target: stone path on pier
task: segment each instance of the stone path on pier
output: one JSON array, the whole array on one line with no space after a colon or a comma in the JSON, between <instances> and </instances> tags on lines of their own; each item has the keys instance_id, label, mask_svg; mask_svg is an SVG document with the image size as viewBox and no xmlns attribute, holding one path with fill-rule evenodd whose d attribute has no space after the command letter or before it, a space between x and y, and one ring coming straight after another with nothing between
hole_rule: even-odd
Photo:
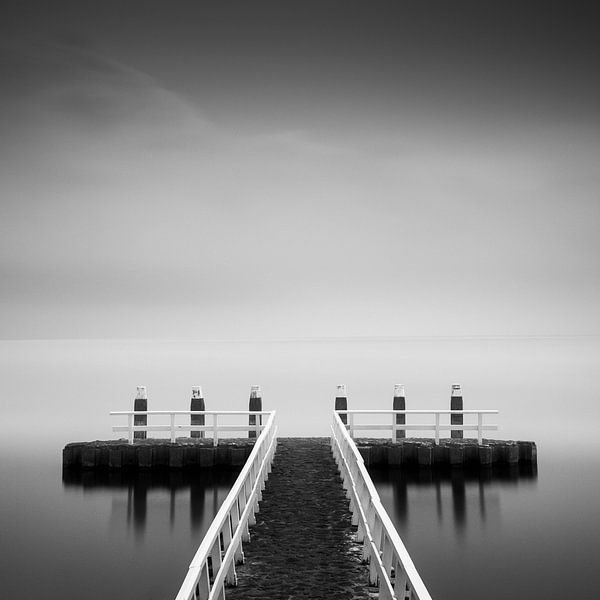
<instances>
[{"instance_id":1,"label":"stone path on pier","mask_svg":"<svg viewBox=\"0 0 600 600\"><path fill-rule=\"evenodd\" d=\"M348 503L327 438L279 438L273 466L256 519L256 525L250 528L251 542L244 545L245 563L237 566L238 586L225 589L227 600L257 599L268 600L328 599L333 600L365 600L369 598L368 568L361 563L362 546L352 539L357 528L352 526Z\"/></svg>"}]
</instances>

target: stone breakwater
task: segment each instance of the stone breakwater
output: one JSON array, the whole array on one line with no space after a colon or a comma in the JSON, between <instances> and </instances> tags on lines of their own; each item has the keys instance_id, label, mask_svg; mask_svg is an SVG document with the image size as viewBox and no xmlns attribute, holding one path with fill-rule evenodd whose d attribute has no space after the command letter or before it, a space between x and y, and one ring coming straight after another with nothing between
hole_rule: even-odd
<instances>
[{"instance_id":1,"label":"stone breakwater","mask_svg":"<svg viewBox=\"0 0 600 600\"><path fill-rule=\"evenodd\" d=\"M415 438L404 438L393 444L391 440L373 439L356 439L355 443L364 460L366 467L437 466L488 466L506 464L510 465L523 464L537 464L537 448L535 442L527 441L514 441L483 439L481 445L474 439L444 438L436 445L433 439Z\"/></svg>"},{"instance_id":2,"label":"stone breakwater","mask_svg":"<svg viewBox=\"0 0 600 600\"><path fill-rule=\"evenodd\" d=\"M361 545L353 540L356 528L352 526L348 503L337 468L331 453L329 440L325 438L279 438L273 466L256 518L256 524L250 528L251 543L244 545L245 563L237 567L238 586L227 589L227 600L247 599L282 600L301 599L356 600L369 598L368 568L361 563Z\"/></svg>"},{"instance_id":3,"label":"stone breakwater","mask_svg":"<svg viewBox=\"0 0 600 600\"><path fill-rule=\"evenodd\" d=\"M77 442L67 444L63 450L63 467L70 468L97 469L127 469L175 468L240 468L244 465L254 446L255 439L223 439L215 448L212 439L186 438L178 438L175 443L159 439L137 440L131 445L125 440Z\"/></svg>"}]
</instances>

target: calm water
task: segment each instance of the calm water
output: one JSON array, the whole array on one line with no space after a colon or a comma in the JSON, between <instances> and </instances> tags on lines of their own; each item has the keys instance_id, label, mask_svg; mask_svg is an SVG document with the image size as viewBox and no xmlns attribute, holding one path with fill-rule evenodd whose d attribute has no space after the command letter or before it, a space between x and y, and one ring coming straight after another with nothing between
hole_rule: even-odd
<instances>
[{"instance_id":1,"label":"calm water","mask_svg":"<svg viewBox=\"0 0 600 600\"><path fill-rule=\"evenodd\" d=\"M47 598L100 598L173 598L199 542L235 477L231 472L194 482L183 474L141 475L133 478L62 475L61 448L69 441L111 438L109 411L131 408L136 385L148 385L150 409L187 409L191 385L202 385L208 409L245 409L250 384L261 383L265 409L277 409L281 436L327 435L336 383L347 383L350 408L390 408L393 383L406 384L408 408L447 408L451 383L462 383L466 408L500 408L498 437L537 440L539 449L538 473L496 472L489 476L442 474L376 473L379 492L435 599L597 597L600 591L600 509L600 445L597 436L600 407L597 379L600 368L600 340L596 338L502 340L413 340L374 342L219 343L103 341L0 342L0 399L4 424L0 447L0 564L3 598L14 599L41 592Z\"/></svg>"},{"instance_id":2,"label":"calm water","mask_svg":"<svg viewBox=\"0 0 600 600\"><path fill-rule=\"evenodd\" d=\"M541 460L537 474L504 468L485 473L446 472L442 473L402 473L390 471L373 473L373 478L385 507L395 524L433 598L452 600L503 600L507 598L561 599L566 598L597 598L600 591L599 555L600 517L600 459L591 456L577 461L571 457L561 460Z\"/></svg>"},{"instance_id":3,"label":"calm water","mask_svg":"<svg viewBox=\"0 0 600 600\"><path fill-rule=\"evenodd\" d=\"M90 473L83 476L64 474L56 458L45 457L40 460L2 464L0 515L2 523L2 598L14 599L35 596L50 598L126 599L136 598L157 599L173 597L182 582L191 559L236 476L233 472L209 475L198 481L182 474L97 477Z\"/></svg>"}]
</instances>

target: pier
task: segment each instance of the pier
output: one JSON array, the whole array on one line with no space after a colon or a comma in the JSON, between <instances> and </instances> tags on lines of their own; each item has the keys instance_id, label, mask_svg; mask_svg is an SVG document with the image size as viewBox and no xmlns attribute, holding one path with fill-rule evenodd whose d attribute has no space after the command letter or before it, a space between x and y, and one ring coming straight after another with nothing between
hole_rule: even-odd
<instances>
[{"instance_id":1,"label":"pier","mask_svg":"<svg viewBox=\"0 0 600 600\"><path fill-rule=\"evenodd\" d=\"M339 386L332 417L331 438L277 438L276 411L262 411L259 387L253 385L249 411L205 411L200 388L194 388L191 411L148 411L145 388L138 388L134 410L110 413L127 419L127 425L116 425L114 431L127 433L127 439L68 444L63 451L64 469L95 470L166 469L201 473L203 469L241 468L240 474L218 512L190 564L176 600L273 599L298 598L432 600L399 535L381 503L367 468L429 469L488 469L494 465L536 465L537 449L534 442L492 440L482 434L498 429L483 420L496 410L463 410L459 386L453 386L451 410L405 410L404 387L396 385L393 410L348 410L344 386ZM434 438L408 438L405 433L421 430L433 433ZM169 440L147 439L148 432L168 432ZM357 431L378 432L378 438L356 438ZM425 423L410 422L415 415L434 419ZM225 430L249 437L223 438ZM168 424L147 423L149 419L166 419ZM476 438L463 438L464 431L475 432ZM453 434L448 439L440 436L445 430ZM473 416L474 423L463 422Z\"/></svg>"},{"instance_id":2,"label":"pier","mask_svg":"<svg viewBox=\"0 0 600 600\"><path fill-rule=\"evenodd\" d=\"M250 530L250 543L244 547L244 563L236 567L237 585L226 590L227 599L251 599L278 600L284 597L342 600L364 599L368 597L368 568L362 561L362 546L354 538L356 528L353 524L345 491L327 438L289 438L278 440L277 452L260 506L255 525Z\"/></svg>"}]
</instances>

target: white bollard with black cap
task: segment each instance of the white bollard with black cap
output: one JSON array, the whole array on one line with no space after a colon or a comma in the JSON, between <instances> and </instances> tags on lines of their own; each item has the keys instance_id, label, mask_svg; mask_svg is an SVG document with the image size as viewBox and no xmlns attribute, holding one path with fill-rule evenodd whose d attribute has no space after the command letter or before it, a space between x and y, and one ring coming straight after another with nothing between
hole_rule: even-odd
<instances>
[{"instance_id":1,"label":"white bollard with black cap","mask_svg":"<svg viewBox=\"0 0 600 600\"><path fill-rule=\"evenodd\" d=\"M450 410L463 411L463 400L461 388L460 384L453 384L452 386ZM457 414L455 415L451 415L451 425L463 425L463 414ZM463 438L463 430L451 430L451 438Z\"/></svg>"},{"instance_id":2,"label":"white bollard with black cap","mask_svg":"<svg viewBox=\"0 0 600 600\"><path fill-rule=\"evenodd\" d=\"M337 389L335 401L335 410L345 411L348 410L346 387L345 383L337 385ZM347 424L348 422L348 414L339 414L342 423Z\"/></svg>"},{"instance_id":3,"label":"white bollard with black cap","mask_svg":"<svg viewBox=\"0 0 600 600\"><path fill-rule=\"evenodd\" d=\"M249 402L249 411L262 412L262 400L261 393L259 385L252 385L251 388ZM257 424L262 425L262 415L255 416L250 414L249 419L249 425L253 426ZM248 435L249 438L254 438L258 437L256 430L249 430Z\"/></svg>"},{"instance_id":4,"label":"white bollard with black cap","mask_svg":"<svg viewBox=\"0 0 600 600\"><path fill-rule=\"evenodd\" d=\"M203 397L201 386L192 386L192 395L190 405L190 411L205 411L205 401ZM205 415L190 415L190 424L201 426L205 425ZM204 431L191 431L190 438L204 438L205 436Z\"/></svg>"},{"instance_id":5,"label":"white bollard with black cap","mask_svg":"<svg viewBox=\"0 0 600 600\"><path fill-rule=\"evenodd\" d=\"M137 386L136 397L134 401L134 411L146 412L148 409L146 386ZM134 415L134 426L147 426L147 415ZM134 439L147 439L147 431L134 431Z\"/></svg>"},{"instance_id":6,"label":"white bollard with black cap","mask_svg":"<svg viewBox=\"0 0 600 600\"><path fill-rule=\"evenodd\" d=\"M393 406L393 410L406 410L405 392L405 388L403 384L395 384L394 389ZM395 415L396 419L396 425L406 425L406 415L402 414L403 415ZM406 437L406 431L398 429L396 431L396 440Z\"/></svg>"}]
</instances>

